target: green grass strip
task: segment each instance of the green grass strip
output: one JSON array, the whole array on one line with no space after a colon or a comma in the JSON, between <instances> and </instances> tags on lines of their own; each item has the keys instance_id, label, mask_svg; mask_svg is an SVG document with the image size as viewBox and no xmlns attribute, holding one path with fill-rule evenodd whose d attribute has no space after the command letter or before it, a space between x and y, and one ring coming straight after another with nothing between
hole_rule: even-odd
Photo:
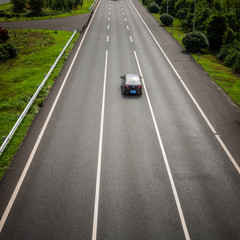
<instances>
[{"instance_id":1,"label":"green grass strip","mask_svg":"<svg viewBox=\"0 0 240 240\"><path fill-rule=\"evenodd\" d=\"M2 136L7 136L17 120L17 114L21 114L28 102L28 98L32 96L35 92L39 83L39 86L51 67L71 36L72 32L41 30L9 30L12 42L17 46L18 52L18 57L0 65L0 72L1 70L0 80L0 144L2 144ZM63 56L43 88L13 137L0 157L0 179L8 169L14 156L23 140L34 118L38 112L50 90L61 70L74 45L80 34L76 34L69 46L64 57Z\"/></svg>"},{"instance_id":2,"label":"green grass strip","mask_svg":"<svg viewBox=\"0 0 240 240\"><path fill-rule=\"evenodd\" d=\"M44 9L43 12L44 16L34 17L26 17L26 14L30 12L29 9L27 12L18 14L20 16L16 17L16 16L9 18L4 17L0 17L0 22L13 21L24 21L41 20L45 19L58 18L71 16L89 13L89 9L92 4L95 1L93 0L84 0L82 8L79 5L78 8L67 12L65 11L57 11L49 9ZM0 4L0 10L3 10L10 15L13 14L12 7L12 3L8 3L4 4Z\"/></svg>"}]
</instances>

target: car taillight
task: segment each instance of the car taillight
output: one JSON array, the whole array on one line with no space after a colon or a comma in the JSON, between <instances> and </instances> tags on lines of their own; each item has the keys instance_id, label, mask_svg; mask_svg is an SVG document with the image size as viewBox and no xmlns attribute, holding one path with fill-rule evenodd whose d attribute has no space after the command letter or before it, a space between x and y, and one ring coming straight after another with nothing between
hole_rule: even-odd
<instances>
[{"instance_id":1,"label":"car taillight","mask_svg":"<svg viewBox=\"0 0 240 240\"><path fill-rule=\"evenodd\" d=\"M138 85L139 88L142 88L142 85Z\"/></svg>"},{"instance_id":2,"label":"car taillight","mask_svg":"<svg viewBox=\"0 0 240 240\"><path fill-rule=\"evenodd\" d=\"M129 86L125 84L124 83L124 88L129 88Z\"/></svg>"}]
</instances>

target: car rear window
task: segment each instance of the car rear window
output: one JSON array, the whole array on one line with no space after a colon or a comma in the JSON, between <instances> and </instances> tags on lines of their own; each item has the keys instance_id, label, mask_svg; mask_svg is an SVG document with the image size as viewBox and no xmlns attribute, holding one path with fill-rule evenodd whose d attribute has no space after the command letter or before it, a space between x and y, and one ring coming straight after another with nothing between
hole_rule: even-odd
<instances>
[{"instance_id":1,"label":"car rear window","mask_svg":"<svg viewBox=\"0 0 240 240\"><path fill-rule=\"evenodd\" d=\"M126 83L131 83L129 84L135 83L139 83L139 78L135 77L133 78L128 78L126 79Z\"/></svg>"}]
</instances>

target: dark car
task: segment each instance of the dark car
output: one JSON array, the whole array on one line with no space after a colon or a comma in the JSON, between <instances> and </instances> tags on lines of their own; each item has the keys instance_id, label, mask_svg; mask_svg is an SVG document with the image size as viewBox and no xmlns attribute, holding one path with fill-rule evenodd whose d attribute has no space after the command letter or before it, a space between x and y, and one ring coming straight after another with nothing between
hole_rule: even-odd
<instances>
[{"instance_id":1,"label":"dark car","mask_svg":"<svg viewBox=\"0 0 240 240\"><path fill-rule=\"evenodd\" d=\"M122 80L122 86L121 84L122 94L130 94L141 95L142 93L142 82L141 77L137 74L126 74L123 76L121 76Z\"/></svg>"}]
</instances>

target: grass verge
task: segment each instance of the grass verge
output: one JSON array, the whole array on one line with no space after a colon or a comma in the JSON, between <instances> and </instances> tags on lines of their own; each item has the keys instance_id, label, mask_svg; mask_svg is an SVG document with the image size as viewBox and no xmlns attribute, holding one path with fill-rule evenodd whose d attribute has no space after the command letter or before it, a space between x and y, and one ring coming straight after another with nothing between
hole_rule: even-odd
<instances>
[{"instance_id":1,"label":"grass verge","mask_svg":"<svg viewBox=\"0 0 240 240\"><path fill-rule=\"evenodd\" d=\"M42 13L43 16L29 17L26 16L26 15L31 12L29 10L24 13L16 14L13 13L12 8L12 3L0 4L0 10L4 10L9 16L7 18L5 17L0 17L0 22L13 21L24 21L39 20L55 18L59 18L64 17L89 13L89 9L92 4L95 1L93 0L84 0L83 6L81 9L80 6L78 8L68 12L62 11L54 11L50 9L44 9Z\"/></svg>"},{"instance_id":2,"label":"grass verge","mask_svg":"<svg viewBox=\"0 0 240 240\"><path fill-rule=\"evenodd\" d=\"M17 114L21 114L28 102L29 97L32 97L37 88L37 85L41 83L45 75L53 64L72 34L72 32L55 31L45 30L9 30L10 38L18 50L18 57L0 65L0 69L1 73L0 78L0 137L0 146L2 143L2 136L7 136L17 120ZM11 140L0 157L0 180L8 169L14 156L23 140L34 118L42 105L44 100L49 93L51 88L60 72L64 63L69 55L73 47L79 36L77 33L66 51L65 55L61 59L29 111Z\"/></svg>"}]
</instances>

